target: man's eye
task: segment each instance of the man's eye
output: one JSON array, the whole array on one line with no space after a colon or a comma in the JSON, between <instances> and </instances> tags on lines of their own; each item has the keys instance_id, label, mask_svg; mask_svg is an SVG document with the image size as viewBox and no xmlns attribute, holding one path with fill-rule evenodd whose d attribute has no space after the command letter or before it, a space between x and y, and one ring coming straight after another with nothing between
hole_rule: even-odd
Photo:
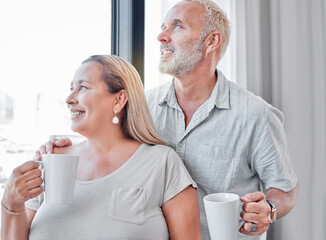
<instances>
[{"instance_id":1,"label":"man's eye","mask_svg":"<svg viewBox=\"0 0 326 240\"><path fill-rule=\"evenodd\" d=\"M80 88L82 90L84 90L89 89L85 86L81 85Z\"/></svg>"},{"instance_id":2,"label":"man's eye","mask_svg":"<svg viewBox=\"0 0 326 240\"><path fill-rule=\"evenodd\" d=\"M181 28L181 26L177 24L175 25L175 29L177 29Z\"/></svg>"}]
</instances>

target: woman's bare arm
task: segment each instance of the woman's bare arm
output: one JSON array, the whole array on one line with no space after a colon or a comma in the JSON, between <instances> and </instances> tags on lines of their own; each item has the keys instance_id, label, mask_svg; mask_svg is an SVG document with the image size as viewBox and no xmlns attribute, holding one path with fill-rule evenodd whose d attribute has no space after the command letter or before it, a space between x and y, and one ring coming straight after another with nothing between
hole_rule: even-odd
<instances>
[{"instance_id":1,"label":"woman's bare arm","mask_svg":"<svg viewBox=\"0 0 326 240\"><path fill-rule=\"evenodd\" d=\"M201 239L200 230L200 217L199 210L197 193L196 189L191 186L189 186L171 199L166 202L162 205L163 212L167 223L171 240L185 239L190 240L196 240Z\"/></svg>"}]
</instances>

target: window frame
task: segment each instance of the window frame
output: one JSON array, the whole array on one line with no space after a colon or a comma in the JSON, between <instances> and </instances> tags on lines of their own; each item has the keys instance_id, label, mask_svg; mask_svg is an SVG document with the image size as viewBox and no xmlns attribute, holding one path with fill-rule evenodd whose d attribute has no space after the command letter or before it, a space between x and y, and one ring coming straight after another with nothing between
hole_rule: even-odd
<instances>
[{"instance_id":1,"label":"window frame","mask_svg":"<svg viewBox=\"0 0 326 240\"><path fill-rule=\"evenodd\" d=\"M137 70L144 84L144 43L145 39L144 35L145 31L144 17L145 9L145 0L111 0L111 9L112 13L111 26L111 54L117 55L125 59L131 63Z\"/></svg>"}]
</instances>

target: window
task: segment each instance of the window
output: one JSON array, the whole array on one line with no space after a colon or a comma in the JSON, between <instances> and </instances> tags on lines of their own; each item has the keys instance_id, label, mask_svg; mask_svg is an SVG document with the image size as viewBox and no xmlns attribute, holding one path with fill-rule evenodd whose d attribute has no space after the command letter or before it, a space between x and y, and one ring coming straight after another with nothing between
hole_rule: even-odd
<instances>
[{"instance_id":1,"label":"window","mask_svg":"<svg viewBox=\"0 0 326 240\"><path fill-rule=\"evenodd\" d=\"M34 0L27 1L21 0L2 0L0 4L0 30L1 34L0 43L0 127L0 197L2 197L3 187L13 168L28 160L33 156L36 149L53 134L73 134L70 130L69 112L65 103L65 99L69 92L70 84L75 71L83 60L94 54L110 54L111 40L110 32L111 20L111 1L105 0L58 0L54 1Z\"/></svg>"}]
</instances>

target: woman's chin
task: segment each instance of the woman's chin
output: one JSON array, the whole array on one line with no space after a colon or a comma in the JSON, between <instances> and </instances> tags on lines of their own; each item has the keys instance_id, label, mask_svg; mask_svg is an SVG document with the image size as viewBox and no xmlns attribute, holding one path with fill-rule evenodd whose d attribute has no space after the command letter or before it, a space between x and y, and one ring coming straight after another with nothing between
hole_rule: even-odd
<instances>
[{"instance_id":1,"label":"woman's chin","mask_svg":"<svg viewBox=\"0 0 326 240\"><path fill-rule=\"evenodd\" d=\"M71 130L74 132L81 134L82 134L81 131L82 133L82 128L81 127L74 124L71 125Z\"/></svg>"}]
</instances>

